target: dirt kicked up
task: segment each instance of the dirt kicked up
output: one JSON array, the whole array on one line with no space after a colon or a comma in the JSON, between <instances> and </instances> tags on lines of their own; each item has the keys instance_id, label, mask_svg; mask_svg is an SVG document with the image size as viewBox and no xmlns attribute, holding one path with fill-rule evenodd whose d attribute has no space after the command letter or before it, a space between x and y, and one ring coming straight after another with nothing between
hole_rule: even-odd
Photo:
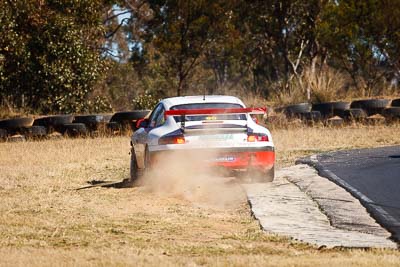
<instances>
[{"instance_id":1,"label":"dirt kicked up","mask_svg":"<svg viewBox=\"0 0 400 267\"><path fill-rule=\"evenodd\" d=\"M240 186L239 182L233 178L209 169L205 163L207 158L215 157L209 153L206 156L201 153L180 153L172 153L166 154L152 166L152 170L144 175L137 183L140 188L145 192L152 193L159 196L172 197L190 202L194 205L213 208L235 208L246 202L246 195L244 191Z\"/></svg>"},{"instance_id":2,"label":"dirt kicked up","mask_svg":"<svg viewBox=\"0 0 400 267\"><path fill-rule=\"evenodd\" d=\"M0 266L108 265L119 266L129 265L174 266L178 265L261 266L322 266L333 265L356 266L399 266L400 252L393 250L328 249L322 250L277 236L262 232L257 221L252 218L245 196L239 184L228 178L214 179L177 166L176 173L168 172L173 178L162 179L163 175L148 180L139 188L120 188L120 182L129 176L129 137L81 139L66 139L40 142L0 143ZM400 144L399 126L383 127L333 128L306 128L273 131L278 157L278 165L283 166L292 164L295 158L317 152L345 148ZM182 179L189 176L196 179Z\"/></svg>"}]
</instances>

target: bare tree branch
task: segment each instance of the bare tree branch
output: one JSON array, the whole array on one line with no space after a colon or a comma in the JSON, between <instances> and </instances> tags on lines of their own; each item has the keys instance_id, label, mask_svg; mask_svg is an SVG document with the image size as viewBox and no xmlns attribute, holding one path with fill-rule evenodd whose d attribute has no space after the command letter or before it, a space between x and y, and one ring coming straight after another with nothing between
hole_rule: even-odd
<instances>
[{"instance_id":1,"label":"bare tree branch","mask_svg":"<svg viewBox=\"0 0 400 267\"><path fill-rule=\"evenodd\" d=\"M132 11L133 10L129 9L123 12L119 13L118 13L106 18L103 22L103 24L105 24L109 21L114 19L115 18L120 16L123 15L130 13L132 13Z\"/></svg>"},{"instance_id":2,"label":"bare tree branch","mask_svg":"<svg viewBox=\"0 0 400 267\"><path fill-rule=\"evenodd\" d=\"M118 32L118 31L122 26L124 23L131 20L130 18L126 18L122 19L118 26L111 32L106 34L105 37L107 39L111 37Z\"/></svg>"}]
</instances>

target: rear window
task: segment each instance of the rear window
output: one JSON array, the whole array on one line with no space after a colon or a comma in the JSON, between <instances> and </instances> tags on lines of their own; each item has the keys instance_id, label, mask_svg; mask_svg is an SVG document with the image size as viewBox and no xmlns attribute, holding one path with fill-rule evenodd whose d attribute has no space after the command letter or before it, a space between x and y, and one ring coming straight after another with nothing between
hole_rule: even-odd
<instances>
[{"instance_id":1,"label":"rear window","mask_svg":"<svg viewBox=\"0 0 400 267\"><path fill-rule=\"evenodd\" d=\"M223 108L221 109L229 108L244 108L240 104L224 103L195 103L191 104L187 104L177 105L170 108L170 110L178 110L199 109ZM211 114L208 115L185 116L186 121L196 121L217 120L246 120L246 114ZM181 116L174 116L175 122L181 122Z\"/></svg>"}]
</instances>

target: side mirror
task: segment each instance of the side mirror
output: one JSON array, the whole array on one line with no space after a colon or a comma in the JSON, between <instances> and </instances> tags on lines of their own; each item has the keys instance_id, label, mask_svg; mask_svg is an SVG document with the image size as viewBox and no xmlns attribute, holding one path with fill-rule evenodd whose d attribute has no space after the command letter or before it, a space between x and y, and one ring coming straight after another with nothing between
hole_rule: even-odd
<instances>
[{"instance_id":1,"label":"side mirror","mask_svg":"<svg viewBox=\"0 0 400 267\"><path fill-rule=\"evenodd\" d=\"M141 128L147 128L149 123L149 120L144 118L137 120L136 124L136 128L138 129Z\"/></svg>"}]
</instances>

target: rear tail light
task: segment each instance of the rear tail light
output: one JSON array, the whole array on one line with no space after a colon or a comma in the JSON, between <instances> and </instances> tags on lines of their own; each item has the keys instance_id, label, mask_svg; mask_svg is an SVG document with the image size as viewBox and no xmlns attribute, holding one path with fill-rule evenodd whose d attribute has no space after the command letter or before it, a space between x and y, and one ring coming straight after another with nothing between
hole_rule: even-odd
<instances>
[{"instance_id":1,"label":"rear tail light","mask_svg":"<svg viewBox=\"0 0 400 267\"><path fill-rule=\"evenodd\" d=\"M247 139L248 142L268 142L269 140L268 136L264 134L248 134Z\"/></svg>"},{"instance_id":2,"label":"rear tail light","mask_svg":"<svg viewBox=\"0 0 400 267\"><path fill-rule=\"evenodd\" d=\"M176 135L172 136L165 136L160 138L158 142L159 145L174 144L185 144L186 142L186 141L183 135Z\"/></svg>"}]
</instances>

